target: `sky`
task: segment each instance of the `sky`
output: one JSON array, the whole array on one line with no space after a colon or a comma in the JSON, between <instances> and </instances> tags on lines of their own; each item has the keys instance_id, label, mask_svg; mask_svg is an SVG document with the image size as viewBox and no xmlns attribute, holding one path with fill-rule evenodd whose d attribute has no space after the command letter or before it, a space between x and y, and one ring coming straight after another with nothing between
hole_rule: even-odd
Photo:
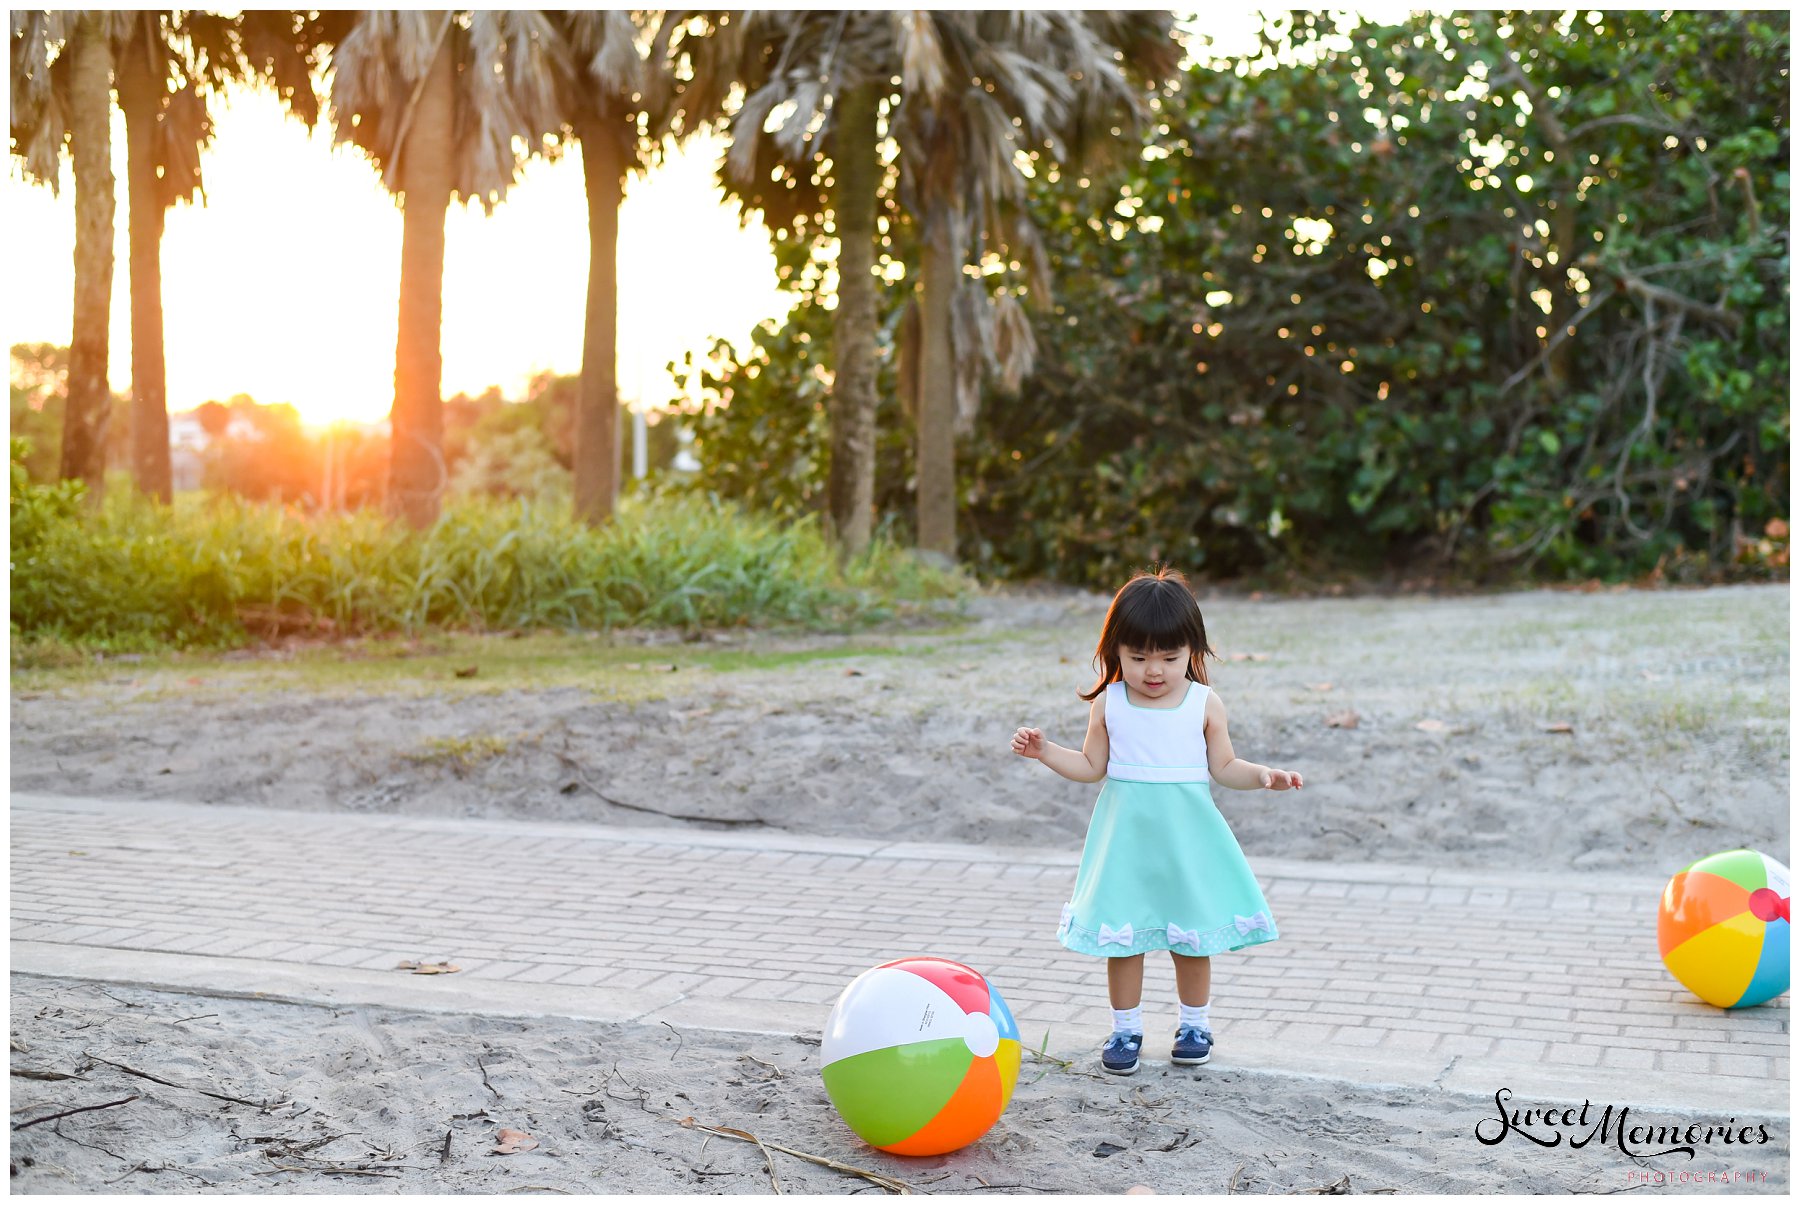
<instances>
[{"instance_id":1,"label":"sky","mask_svg":"<svg viewBox=\"0 0 1800 1205\"><path fill-rule=\"evenodd\" d=\"M309 425L383 421L391 406L402 223L400 211L358 149L332 145L328 121L310 133L267 92L240 90L217 112L215 138L202 158L206 203L178 205L168 212L162 250L166 380L171 413L245 393L264 403L292 403ZM743 343L759 321L785 314L767 231L755 220L745 229L713 178L723 143L696 139L649 175L631 177L620 216L618 370L622 401L651 408L685 392L663 367L691 350L698 360L715 336ZM454 204L446 221L442 395L498 388L517 399L537 372L579 373L587 275L586 204L578 150L554 163L533 160L492 216ZM69 342L73 288L73 178L66 153L59 195L25 181L12 157L0 193L8 281L3 310L7 342ZM128 208L123 117L114 110L113 146L118 193L109 373L115 391L130 389ZM1248 11L1209 13L1204 24L1216 38L1244 38L1251 27Z\"/></svg>"},{"instance_id":2,"label":"sky","mask_svg":"<svg viewBox=\"0 0 1800 1205\"><path fill-rule=\"evenodd\" d=\"M205 205L180 204L168 212L162 251L168 403L172 413L244 392L264 403L292 402L309 424L381 421L391 406L403 217L366 159L352 146L333 147L324 123L310 134L267 92L239 91L218 116L213 147L204 154ZM579 373L588 258L585 193L578 151L555 163L533 162L490 219L476 206L453 205L447 217L442 338L444 397L497 386L516 399L536 372ZM712 180L720 143L694 143L651 176L631 179L620 215L618 367L622 400L662 404L679 388L662 366L717 335L742 341L762 319L785 314L767 234L757 222L746 232ZM4 301L7 342L69 342L73 291L74 183L66 154L59 198L10 167L3 192L9 286ZM118 191L109 368L115 390L130 388L129 255L123 119L115 110L113 143Z\"/></svg>"}]
</instances>

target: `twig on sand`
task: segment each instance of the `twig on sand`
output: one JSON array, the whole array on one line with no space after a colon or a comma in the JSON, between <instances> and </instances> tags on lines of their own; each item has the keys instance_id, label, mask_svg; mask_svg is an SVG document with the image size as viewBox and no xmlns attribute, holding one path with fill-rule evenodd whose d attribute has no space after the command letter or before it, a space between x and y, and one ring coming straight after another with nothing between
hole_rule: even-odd
<instances>
[{"instance_id":1,"label":"twig on sand","mask_svg":"<svg viewBox=\"0 0 1800 1205\"><path fill-rule=\"evenodd\" d=\"M1227 1195L1234 1195L1237 1189L1239 1178L1243 1171L1245 1166L1244 1164L1240 1164L1232 1174L1227 1186Z\"/></svg>"},{"instance_id":2,"label":"twig on sand","mask_svg":"<svg viewBox=\"0 0 1800 1205\"><path fill-rule=\"evenodd\" d=\"M698 823L707 823L734 826L767 826L768 822L760 818L726 818L675 813L643 805L628 803L608 795L587 779L573 759L560 752L554 753L580 784L601 800L614 806L629 810L662 816L668 818Z\"/></svg>"},{"instance_id":3,"label":"twig on sand","mask_svg":"<svg viewBox=\"0 0 1800 1205\"><path fill-rule=\"evenodd\" d=\"M683 1040L680 1033L673 1025L666 1021L662 1021L661 1024L665 1027L670 1029L671 1033L675 1035L677 1044L675 1049L671 1054L670 1059L671 1063L681 1051L683 1043Z\"/></svg>"},{"instance_id":4,"label":"twig on sand","mask_svg":"<svg viewBox=\"0 0 1800 1205\"><path fill-rule=\"evenodd\" d=\"M748 1053L742 1053L739 1057L768 1068L773 1072L772 1078L784 1078L784 1074L778 1065L762 1060Z\"/></svg>"},{"instance_id":5,"label":"twig on sand","mask_svg":"<svg viewBox=\"0 0 1800 1205\"><path fill-rule=\"evenodd\" d=\"M692 1116L677 1121L684 1127L752 1143L766 1151L772 1149L815 1164L863 1178L895 1194L910 1195L914 1190L905 1182L883 1174L839 1162L829 1158L804 1152L776 1143L765 1143L751 1133L728 1127L717 1127L700 1124ZM771 1175L773 1179L773 1167L771 1162Z\"/></svg>"},{"instance_id":6,"label":"twig on sand","mask_svg":"<svg viewBox=\"0 0 1800 1205\"><path fill-rule=\"evenodd\" d=\"M449 1158L452 1138L452 1130L447 1130L442 1145L440 1153L440 1163L447 1162Z\"/></svg>"},{"instance_id":7,"label":"twig on sand","mask_svg":"<svg viewBox=\"0 0 1800 1205\"><path fill-rule=\"evenodd\" d=\"M634 1085L619 1072L615 1061L607 1079L607 1088L606 1095L610 1098L623 1101L631 1101L639 1104L641 1109L648 1112L648 1093L646 1089ZM610 1081L615 1074L628 1088L637 1093L636 1097L626 1097L615 1094L610 1091Z\"/></svg>"},{"instance_id":8,"label":"twig on sand","mask_svg":"<svg viewBox=\"0 0 1800 1205\"><path fill-rule=\"evenodd\" d=\"M181 1018L170 1023L177 1025L193 1020L213 1018L218 1016L218 1014L203 1014L199 1015Z\"/></svg>"},{"instance_id":9,"label":"twig on sand","mask_svg":"<svg viewBox=\"0 0 1800 1205\"><path fill-rule=\"evenodd\" d=\"M44 1122L51 1121L77 1114L120 1106L141 1099L137 1094L126 1098L101 1104L75 1108L37 1118L28 1121L13 1124L11 1129L15 1132Z\"/></svg>"},{"instance_id":10,"label":"twig on sand","mask_svg":"<svg viewBox=\"0 0 1800 1205\"><path fill-rule=\"evenodd\" d=\"M128 1066L98 1057L85 1050L83 1056L94 1062L109 1066L128 1074L170 1087L194 1092L231 1103L240 1104L266 1111L283 1102L259 1102L176 1083Z\"/></svg>"},{"instance_id":11,"label":"twig on sand","mask_svg":"<svg viewBox=\"0 0 1800 1205\"><path fill-rule=\"evenodd\" d=\"M478 1067L481 1071L482 1081L489 1091L493 1093L497 1099L502 1098L502 1094L495 1089L489 1080L486 1070L485 1065L478 1056L476 1059Z\"/></svg>"},{"instance_id":12,"label":"twig on sand","mask_svg":"<svg viewBox=\"0 0 1800 1205\"><path fill-rule=\"evenodd\" d=\"M107 1186L118 1183L136 1172L156 1173L166 1171L172 1171L196 1180L205 1185L212 1187L212 1182L196 1174L166 1163L161 1165L155 1166L140 1162L112 1181L106 1182Z\"/></svg>"},{"instance_id":13,"label":"twig on sand","mask_svg":"<svg viewBox=\"0 0 1800 1205\"><path fill-rule=\"evenodd\" d=\"M15 1068L10 1071L11 1076L33 1080L48 1081L57 1081L81 1079L81 1075L44 1070L21 1068Z\"/></svg>"},{"instance_id":14,"label":"twig on sand","mask_svg":"<svg viewBox=\"0 0 1800 1205\"><path fill-rule=\"evenodd\" d=\"M381 1178L400 1178L396 1173L360 1168L306 1167L281 1165L277 1164L269 1171L253 1173L259 1175L272 1174L276 1172L299 1172L314 1171L332 1175L348 1175Z\"/></svg>"}]
</instances>

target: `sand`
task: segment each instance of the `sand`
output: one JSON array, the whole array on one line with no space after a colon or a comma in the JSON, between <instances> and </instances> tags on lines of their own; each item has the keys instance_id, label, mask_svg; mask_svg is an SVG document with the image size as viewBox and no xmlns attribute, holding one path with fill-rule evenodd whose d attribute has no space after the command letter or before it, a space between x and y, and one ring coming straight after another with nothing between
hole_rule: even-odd
<instances>
[{"instance_id":1,"label":"sand","mask_svg":"<svg viewBox=\"0 0 1800 1205\"><path fill-rule=\"evenodd\" d=\"M1785 1192L1789 1137L1783 1120L1776 1141L1636 1162L1609 1145L1545 1151L1514 1136L1490 1148L1475 1139L1476 1125L1497 1114L1494 1100L1427 1089L1383 1089L1216 1067L1174 1069L1154 1056L1129 1079L1028 1059L1010 1110L979 1144L953 1156L905 1159L866 1148L833 1115L818 1072L817 1034L772 1036L271 1003L15 976L12 1007L14 1123L136 1096L136 1101L33 1125L12 1135L14 1192L260 1193L771 1193L771 1167L757 1147L681 1124L739 1129L768 1142L899 1180L919 1193L1118 1193L1139 1184L1165 1194L1281 1193L1333 1186L1352 1192L1597 1192L1631 1190L1644 1169L1763 1177L1726 1186L1733 1192ZM770 1152L783 1191L835 1195L883 1190L857 1175ZM495 1154L502 1127L530 1134L535 1150ZM82 1076L63 1080L17 1079L22 1069Z\"/></svg>"},{"instance_id":2,"label":"sand","mask_svg":"<svg viewBox=\"0 0 1800 1205\"><path fill-rule=\"evenodd\" d=\"M891 652L728 673L681 667L681 645L646 651L666 697L638 703L604 702L582 688L485 692L481 683L436 683L429 692L315 694L283 685L281 652L264 657L269 679L224 687L201 666L147 675L123 664L113 680L13 699L12 786L59 794L349 811L682 825L664 813L810 834L1079 848L1094 793L1011 756L1011 731L1030 723L1061 744L1081 742L1092 651L1106 599L1068 591L983 597L960 632L730 639L750 649L817 650L881 643ZM1240 756L1302 770L1309 786L1299 796L1221 791L1220 806L1249 854L1476 867L1635 869L1684 865L1694 848L1749 845L1785 858L1788 842L1788 589L1769 587L1584 594L1546 591L1459 599L1207 600L1208 631L1223 656L1211 673ZM466 764L435 755L448 741L495 754ZM1329 726L1350 712L1356 728Z\"/></svg>"},{"instance_id":3,"label":"sand","mask_svg":"<svg viewBox=\"0 0 1800 1205\"><path fill-rule=\"evenodd\" d=\"M1787 1119L1772 1143L1637 1164L1610 1146L1545 1151L1514 1138L1490 1148L1473 1137L1495 1102L1431 1089L1384 1089L1225 1067L1174 1070L1155 1053L1133 1079L1100 1076L1086 1051L1050 1051L1073 1065L1028 1062L1012 1107L986 1140L951 1158L907 1161L870 1151L835 1119L818 1076L817 1017L777 1036L312 1005L13 976L13 1123L136 1095L139 1099L14 1131L13 1188L26 1192L372 1192L769 1193L770 1168L756 1147L682 1126L688 1117L904 1180L920 1192L1255 1192L1542 1192L1639 1190L1632 1173L1729 1171L1767 1177L1712 1190L1786 1192ZM958 629L829 636L730 636L741 647L794 653L878 644L882 651L725 673L678 667L658 698L627 705L575 688L491 691L457 683L381 693L308 692L286 684L282 649L258 655L268 674L222 689L196 666L13 693L12 786L23 791L309 809L783 829L801 833L1078 848L1092 794L1006 752L1012 728L1033 723L1064 744L1080 741L1089 655L1106 599L1067 590L985 595ZM1789 862L1788 589L1781 586L1663 592L1537 592L1456 599L1206 600L1207 625L1224 656L1213 673L1241 756L1302 770L1309 786L1299 795L1221 793L1221 805L1249 855L1476 867L1677 869L1699 851L1751 845ZM881 1192L870 1181L774 1152L774 1172L788 1192ZM449 740L492 752L469 765L421 755ZM493 1153L502 1126L533 1134L536 1150ZM657 646L654 660L681 665L681 646Z\"/></svg>"}]
</instances>

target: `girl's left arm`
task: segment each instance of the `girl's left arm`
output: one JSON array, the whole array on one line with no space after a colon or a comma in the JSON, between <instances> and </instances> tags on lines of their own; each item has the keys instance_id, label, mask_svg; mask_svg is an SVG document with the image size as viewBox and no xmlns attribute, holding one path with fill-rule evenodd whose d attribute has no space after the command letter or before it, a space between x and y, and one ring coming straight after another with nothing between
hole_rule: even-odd
<instances>
[{"instance_id":1,"label":"girl's left arm","mask_svg":"<svg viewBox=\"0 0 1800 1205\"><path fill-rule=\"evenodd\" d=\"M1264 788L1276 790L1301 789L1303 782L1300 772L1268 767L1237 758L1232 748L1227 728L1226 708L1216 693L1209 691L1206 704L1205 733L1209 770L1212 780L1232 789L1245 790Z\"/></svg>"}]
</instances>

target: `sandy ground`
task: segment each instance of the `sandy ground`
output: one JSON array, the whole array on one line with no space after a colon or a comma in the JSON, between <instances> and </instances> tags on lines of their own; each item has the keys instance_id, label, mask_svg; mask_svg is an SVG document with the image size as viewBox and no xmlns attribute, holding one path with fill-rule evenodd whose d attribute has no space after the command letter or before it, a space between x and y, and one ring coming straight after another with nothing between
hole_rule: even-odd
<instances>
[{"instance_id":1,"label":"sandy ground","mask_svg":"<svg viewBox=\"0 0 1800 1205\"><path fill-rule=\"evenodd\" d=\"M1666 1184L1661 1191L1788 1191L1786 1118L1770 1143L1636 1163L1612 1147L1544 1150L1515 1138L1489 1148L1473 1138L1493 1100L1288 1078L1227 1067L1173 1070L1152 1047L1145 1071L1128 1081L1098 1075L1088 1049L1049 1052L1074 1064L1028 1063L1011 1110L981 1144L946 1159L904 1160L869 1151L834 1117L818 1074L817 1018L797 1019L798 1039L303 1005L13 977L13 1188L30 1192L771 1192L770 1171L755 1146L681 1126L687 1117L905 1180L920 1192L1281 1192L1320 1189L1417 1192L1660 1191L1631 1173L1751 1173L1751 1183ZM797 832L1079 848L1092 794L1006 752L1010 731L1030 722L1065 744L1079 742L1102 597L1044 591L981 598L959 629L837 637L739 637L748 647L806 654L876 643L878 651L751 670L660 672L660 695L622 704L577 687L491 692L475 682L373 692L300 689L277 651L227 682L200 666L13 692L11 775L16 790L306 809L773 827ZM1529 593L1449 600L1207 600L1207 625L1223 656L1214 674L1240 755L1305 772L1300 795L1219 793L1248 855L1464 866L1672 871L1701 854L1745 844L1789 858L1788 588L1783 586L1654 593ZM785 1190L837 1194L882 1190L855 1175L772 1154ZM531 1133L536 1150L493 1154L502 1126ZM30 1125L37 1117L134 1095L139 1100ZM644 660L681 665L682 647L658 646ZM467 764L432 753L450 747L483 751Z\"/></svg>"},{"instance_id":2,"label":"sandy ground","mask_svg":"<svg viewBox=\"0 0 1800 1205\"><path fill-rule=\"evenodd\" d=\"M477 681L375 693L288 686L279 652L228 680L197 666L158 675L132 671L98 684L14 695L11 780L15 789L110 798L155 798L306 809L681 825L702 820L827 835L1079 848L1094 792L1011 756L1006 741L1021 723L1075 746L1084 732L1092 648L1107 600L1090 594L1042 593L981 598L960 631L735 641L790 653L880 643L888 652L725 673L681 666L683 646L650 648L636 677L657 673L661 698L620 704L578 687L489 693ZM1748 844L1789 861L1788 587L1771 586L1647 593L1536 592L1447 600L1206 601L1208 631L1223 657L1212 669L1239 756L1303 771L1309 786L1299 795L1219 791L1220 805L1249 855L1479 867L1674 870L1706 852ZM1352 712L1356 728L1330 726Z\"/></svg>"},{"instance_id":3,"label":"sandy ground","mask_svg":"<svg viewBox=\"0 0 1800 1205\"><path fill-rule=\"evenodd\" d=\"M32 1125L11 1135L14 1192L547 1193L771 1193L770 1166L755 1146L681 1124L736 1128L771 1143L900 1180L919 1193L1044 1192L1116 1194L1139 1184L1161 1193L1283 1193L1332 1185L1349 1192L1633 1192L1644 1172L1739 1175L1713 1191L1785 1193L1790 1139L1784 1119L1764 1145L1699 1147L1696 1156L1634 1160L1603 1142L1544 1150L1513 1135L1491 1148L1475 1139L1476 1125L1497 1114L1494 1100L1430 1090L1384 1090L1214 1067L1176 1069L1154 1057L1131 1079L1028 1059L1008 1113L979 1144L950 1156L910 1160L864 1147L833 1114L819 1077L817 1036L777 1037L295 1005L15 977L11 1011L14 1124L136 1096L136 1100ZM786 1193L881 1192L873 1182L776 1151L768 1156ZM494 1153L502 1127L529 1133L537 1148L513 1154ZM1633 1124L1690 1121L1633 1112ZM79 1076L71 1079L20 1078L21 1071Z\"/></svg>"}]
</instances>

